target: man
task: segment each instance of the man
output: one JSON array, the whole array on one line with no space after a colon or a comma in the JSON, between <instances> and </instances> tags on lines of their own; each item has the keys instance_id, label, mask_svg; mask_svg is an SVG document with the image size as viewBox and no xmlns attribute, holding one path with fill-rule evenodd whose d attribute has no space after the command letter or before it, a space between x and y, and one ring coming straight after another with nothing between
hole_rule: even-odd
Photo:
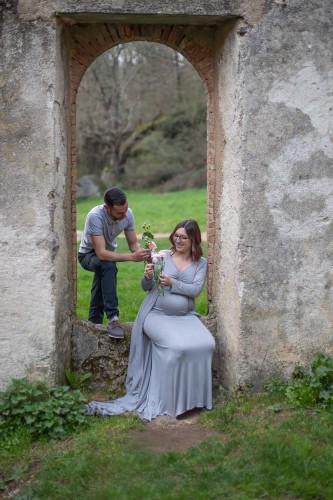
<instances>
[{"instance_id":1,"label":"man","mask_svg":"<svg viewBox=\"0 0 333 500\"><path fill-rule=\"evenodd\" d=\"M125 193L119 188L115 187L107 190L104 195L104 204L94 207L87 216L79 250L78 259L83 269L94 272L89 313L89 321L99 325L103 323L104 311L108 319L107 331L109 336L118 339L124 337L124 332L119 321L118 299L117 294L117 271L116 262L123 262L128 261L141 262L150 259L150 250L140 248L134 228L134 219L132 211L128 206L128 202ZM124 230L128 246L132 253L116 253L116 243L115 238Z\"/></svg>"}]
</instances>

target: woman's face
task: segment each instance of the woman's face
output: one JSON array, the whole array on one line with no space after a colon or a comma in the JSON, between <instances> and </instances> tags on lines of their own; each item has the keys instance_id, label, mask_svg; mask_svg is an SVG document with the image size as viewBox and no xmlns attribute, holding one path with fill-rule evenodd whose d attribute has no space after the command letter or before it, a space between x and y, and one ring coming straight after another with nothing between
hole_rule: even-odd
<instances>
[{"instance_id":1,"label":"woman's face","mask_svg":"<svg viewBox=\"0 0 333 500\"><path fill-rule=\"evenodd\" d=\"M173 235L173 238L174 246L177 252L186 254L190 252L191 246L191 240L188 236L187 231L183 228L178 228Z\"/></svg>"}]
</instances>

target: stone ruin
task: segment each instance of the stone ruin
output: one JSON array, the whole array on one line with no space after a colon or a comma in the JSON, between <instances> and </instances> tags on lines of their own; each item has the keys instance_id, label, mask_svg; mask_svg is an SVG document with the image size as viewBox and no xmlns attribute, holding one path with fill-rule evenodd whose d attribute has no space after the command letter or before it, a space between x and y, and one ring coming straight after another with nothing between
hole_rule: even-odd
<instances>
[{"instance_id":1,"label":"stone ruin","mask_svg":"<svg viewBox=\"0 0 333 500\"><path fill-rule=\"evenodd\" d=\"M76 94L85 70L100 54L118 44L139 40L163 43L185 55L204 81L207 100L207 169L208 297L209 311L206 321L217 341L215 365L218 381L228 387L250 384L256 387L274 375L288 377L296 364L306 364L317 351L333 355L332 261L333 249L333 63L333 16L331 0L194 0L190 2L166 0L94 0L2 0L0 7L1 50L1 142L1 278L0 389L5 388L13 378L43 379L50 383L64 382L64 369L86 370L96 363L116 386L123 382L129 344L106 343L100 333L76 318L76 219L75 126Z\"/></svg>"}]
</instances>

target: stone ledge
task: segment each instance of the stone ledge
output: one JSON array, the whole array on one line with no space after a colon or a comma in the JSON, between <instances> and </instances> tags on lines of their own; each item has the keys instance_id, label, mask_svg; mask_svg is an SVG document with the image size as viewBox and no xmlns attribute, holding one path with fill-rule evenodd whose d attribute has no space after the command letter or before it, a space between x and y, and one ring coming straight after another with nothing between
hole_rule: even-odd
<instances>
[{"instance_id":1,"label":"stone ledge","mask_svg":"<svg viewBox=\"0 0 333 500\"><path fill-rule=\"evenodd\" d=\"M102 391L117 392L123 391L127 372L128 360L133 322L122 323L125 334L124 340L113 339L108 336L106 332L106 327L102 325L96 325L90 322L77 318L73 324L72 345L72 370L77 372L81 375L88 372L92 372L92 385ZM217 378L214 360L213 357L213 385L216 386L217 382ZM207 327L207 318L202 316L201 320Z\"/></svg>"},{"instance_id":2,"label":"stone ledge","mask_svg":"<svg viewBox=\"0 0 333 500\"><path fill-rule=\"evenodd\" d=\"M93 384L102 390L105 389L118 391L124 387L127 369L132 327L134 323L126 323L122 324L125 332L125 338L122 340L110 338L106 332L106 327L102 325L96 325L90 322L77 318L73 325L72 344L72 369L80 374L91 372L93 375Z\"/></svg>"}]
</instances>

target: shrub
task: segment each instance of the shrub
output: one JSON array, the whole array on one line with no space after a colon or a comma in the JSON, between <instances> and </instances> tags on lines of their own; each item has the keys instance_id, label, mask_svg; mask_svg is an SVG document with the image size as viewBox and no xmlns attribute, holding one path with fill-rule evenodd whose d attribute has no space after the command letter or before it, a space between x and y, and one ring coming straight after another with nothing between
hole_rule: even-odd
<instances>
[{"instance_id":1,"label":"shrub","mask_svg":"<svg viewBox=\"0 0 333 500\"><path fill-rule=\"evenodd\" d=\"M8 434L16 432L18 428L24 427L32 434L33 438L37 438L41 436L58 439L82 425L86 422L86 418L83 404L85 400L80 391L71 391L69 387L59 386L50 387L45 383L41 381L30 383L25 379L14 380L5 392L0 393L0 439L7 439Z\"/></svg>"},{"instance_id":2,"label":"shrub","mask_svg":"<svg viewBox=\"0 0 333 500\"><path fill-rule=\"evenodd\" d=\"M328 406L333 405L333 359L326 357L323 353L318 353L307 368L297 366L293 372L293 380L288 386L286 390L286 396L292 403L298 406L307 406L317 404Z\"/></svg>"},{"instance_id":3,"label":"shrub","mask_svg":"<svg viewBox=\"0 0 333 500\"><path fill-rule=\"evenodd\" d=\"M288 382L284 380L277 376L274 376L270 381L263 384L263 386L265 390L269 395L274 396L285 396L285 392L288 385Z\"/></svg>"}]
</instances>

